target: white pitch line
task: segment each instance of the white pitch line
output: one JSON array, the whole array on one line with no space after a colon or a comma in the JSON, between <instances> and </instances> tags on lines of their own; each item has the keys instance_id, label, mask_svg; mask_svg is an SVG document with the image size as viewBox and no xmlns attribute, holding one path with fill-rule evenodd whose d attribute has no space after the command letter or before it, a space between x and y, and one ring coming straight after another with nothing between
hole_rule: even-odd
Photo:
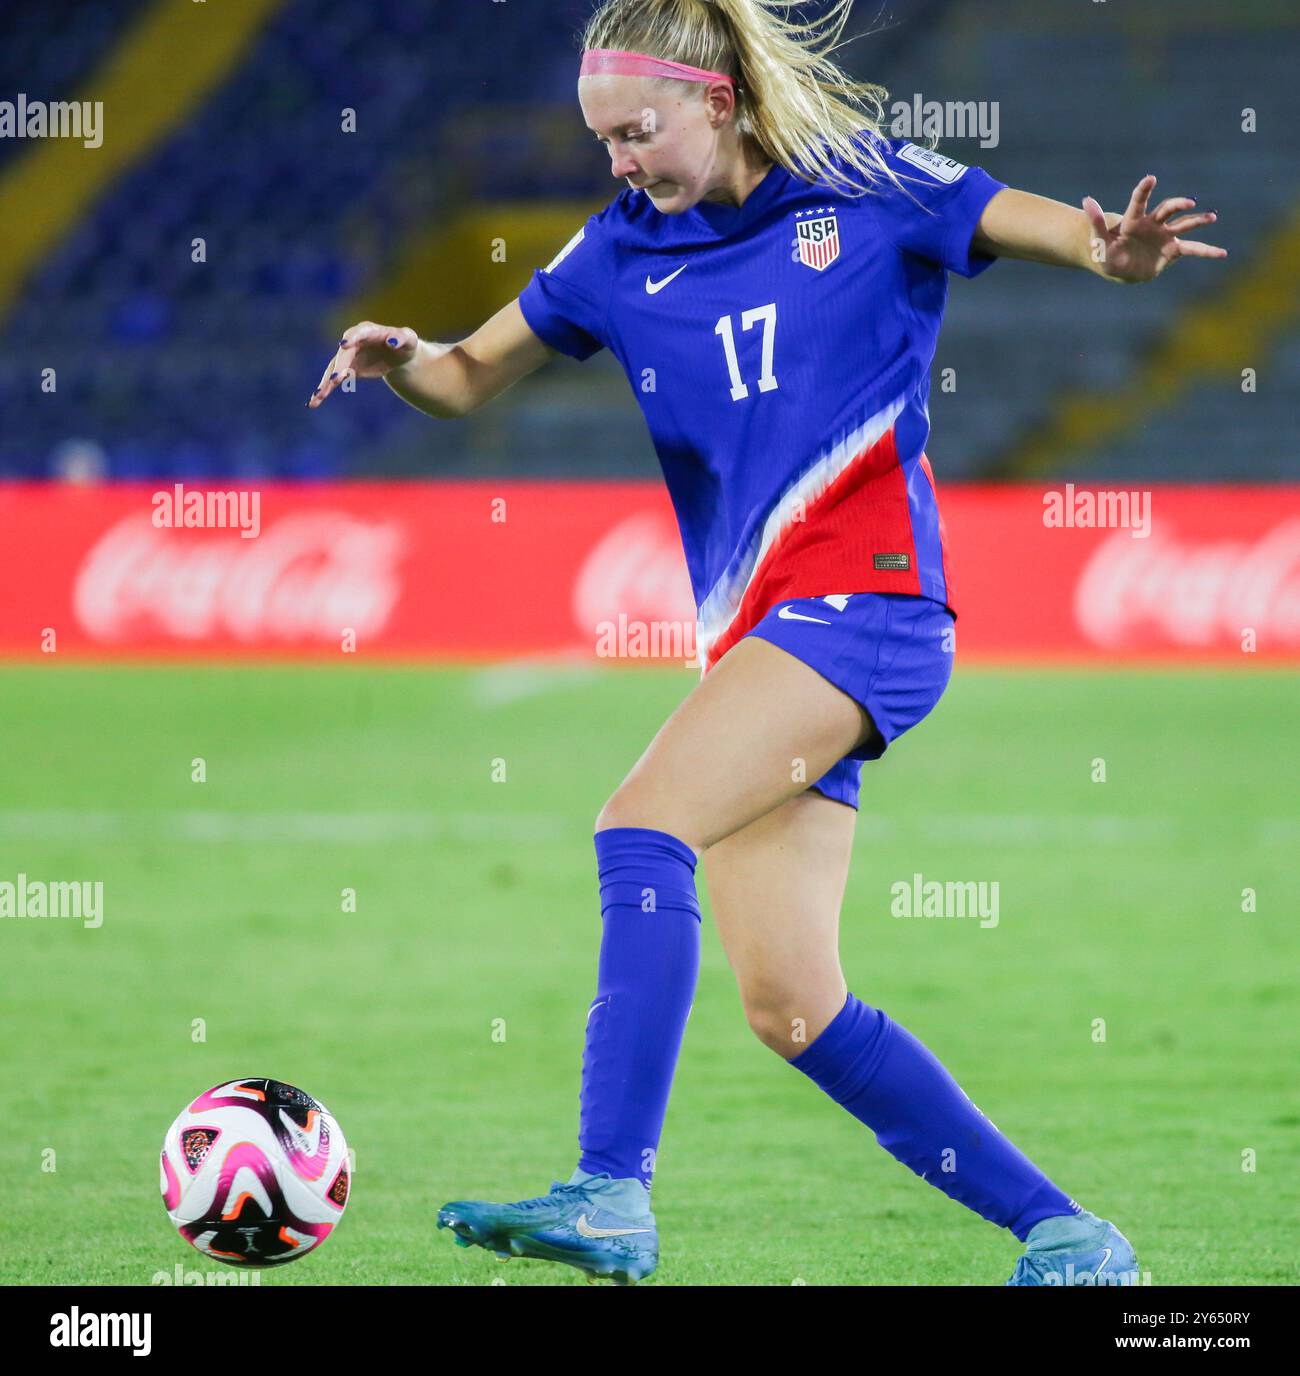
<instances>
[{"instance_id":1,"label":"white pitch line","mask_svg":"<svg viewBox=\"0 0 1300 1376\"><path fill-rule=\"evenodd\" d=\"M591 836L591 818L544 812L319 811L247 812L184 810L168 813L53 809L0 811L0 842L35 840L99 842L170 841L186 843L369 844L443 841L551 842ZM1199 835L1196 819L1167 816L954 813L893 815L860 812L857 844L861 850L906 841L1004 846L1049 845L1062 849L1162 843ZM1274 848L1300 843L1300 818L1260 818L1248 842Z\"/></svg>"},{"instance_id":2,"label":"white pitch line","mask_svg":"<svg viewBox=\"0 0 1300 1376\"><path fill-rule=\"evenodd\" d=\"M161 840L185 843L374 844L397 842L459 841L552 842L574 833L561 816L543 813L524 813L340 812L274 812L230 813L191 810L169 813L51 811L0 812L0 841L41 840L100 842Z\"/></svg>"},{"instance_id":3,"label":"white pitch line","mask_svg":"<svg viewBox=\"0 0 1300 1376\"><path fill-rule=\"evenodd\" d=\"M876 836L891 838L903 833L928 835L945 842L996 844L1067 844L1096 845L1147 844L1175 839L1184 827L1180 819L1162 815L1132 817L1109 814L1023 814L951 813L907 818L864 812L859 812L859 835L865 838Z\"/></svg>"},{"instance_id":4,"label":"white pitch line","mask_svg":"<svg viewBox=\"0 0 1300 1376\"><path fill-rule=\"evenodd\" d=\"M1300 845L1300 817L1291 817L1287 818L1269 818L1261 823L1261 839L1267 844L1296 846Z\"/></svg>"},{"instance_id":5,"label":"white pitch line","mask_svg":"<svg viewBox=\"0 0 1300 1376\"><path fill-rule=\"evenodd\" d=\"M565 688L584 686L597 678L597 672L590 668L548 667L546 663L530 660L521 660L487 668L473 675L468 681L468 695L474 706L500 707L535 697L542 697Z\"/></svg>"}]
</instances>

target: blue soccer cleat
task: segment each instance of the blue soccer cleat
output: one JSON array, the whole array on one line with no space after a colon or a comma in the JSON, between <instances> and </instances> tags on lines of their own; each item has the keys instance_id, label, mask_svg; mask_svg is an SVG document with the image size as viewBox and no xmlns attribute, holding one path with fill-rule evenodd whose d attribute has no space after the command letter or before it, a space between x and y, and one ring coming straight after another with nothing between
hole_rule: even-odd
<instances>
[{"instance_id":1,"label":"blue soccer cleat","mask_svg":"<svg viewBox=\"0 0 1300 1376\"><path fill-rule=\"evenodd\" d=\"M589 1283L601 1277L622 1285L634 1284L652 1274L658 1261L658 1239L646 1189L635 1179L613 1181L607 1172L592 1176L577 1169L568 1184L553 1182L548 1195L511 1203L455 1200L439 1209L437 1227L451 1228L460 1246L477 1245L494 1252L502 1261L515 1257L543 1259L571 1265L586 1272Z\"/></svg>"},{"instance_id":2,"label":"blue soccer cleat","mask_svg":"<svg viewBox=\"0 0 1300 1376\"><path fill-rule=\"evenodd\" d=\"M1027 1250L1018 1260L1012 1275L1004 1284L1014 1286L1059 1285L1134 1285L1138 1283L1137 1261L1130 1243L1111 1223L1085 1211L1076 1216L1060 1216L1043 1220L1031 1230L1026 1241Z\"/></svg>"}]
</instances>

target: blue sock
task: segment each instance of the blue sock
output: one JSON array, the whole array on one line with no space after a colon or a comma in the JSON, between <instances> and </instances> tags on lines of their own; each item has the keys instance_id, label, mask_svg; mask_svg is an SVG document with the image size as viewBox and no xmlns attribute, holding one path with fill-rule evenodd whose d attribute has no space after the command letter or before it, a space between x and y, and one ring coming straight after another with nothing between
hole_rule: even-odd
<instances>
[{"instance_id":1,"label":"blue sock","mask_svg":"<svg viewBox=\"0 0 1300 1376\"><path fill-rule=\"evenodd\" d=\"M694 878L697 857L691 847L666 832L643 828L611 828L595 833L603 926L597 993L588 1015L582 1071L579 1170L592 1174L607 1172L615 1179L634 1178L649 1190L675 1067L699 972L701 918Z\"/></svg>"},{"instance_id":2,"label":"blue sock","mask_svg":"<svg viewBox=\"0 0 1300 1376\"><path fill-rule=\"evenodd\" d=\"M887 1014L863 1004L850 992L843 1008L827 1028L790 1064L805 1073L838 1103L874 1131L879 1144L932 1185L999 1226L1007 1227L1023 1242L1036 1223L1049 1217L1078 1214L1081 1210L990 1122L928 1049Z\"/></svg>"}]
</instances>

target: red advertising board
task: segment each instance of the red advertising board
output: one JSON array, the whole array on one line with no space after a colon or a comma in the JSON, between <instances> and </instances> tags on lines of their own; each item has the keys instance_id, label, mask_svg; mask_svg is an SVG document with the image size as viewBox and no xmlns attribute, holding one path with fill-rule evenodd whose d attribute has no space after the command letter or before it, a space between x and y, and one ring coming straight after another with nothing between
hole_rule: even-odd
<instances>
[{"instance_id":1,"label":"red advertising board","mask_svg":"<svg viewBox=\"0 0 1300 1376\"><path fill-rule=\"evenodd\" d=\"M636 636L636 627L694 626L694 609L672 510L661 486L642 483L442 482L319 486L277 485L231 492L124 485L82 487L22 484L0 488L0 656L327 657L490 658L647 653L681 662L681 645L673 636ZM959 620L959 652L968 658L1256 662L1260 659L1300 660L1300 487L1157 487L1128 492L1091 489L941 485Z\"/></svg>"}]
</instances>

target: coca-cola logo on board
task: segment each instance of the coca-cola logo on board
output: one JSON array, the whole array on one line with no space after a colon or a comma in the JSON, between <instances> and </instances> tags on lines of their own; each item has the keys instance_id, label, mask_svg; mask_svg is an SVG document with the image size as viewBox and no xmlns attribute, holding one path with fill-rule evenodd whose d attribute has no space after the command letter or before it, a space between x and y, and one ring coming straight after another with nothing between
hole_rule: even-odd
<instances>
[{"instance_id":1,"label":"coca-cola logo on board","mask_svg":"<svg viewBox=\"0 0 1300 1376\"><path fill-rule=\"evenodd\" d=\"M269 523L256 540L242 540L233 533L156 529L148 514L133 515L112 526L89 551L76 575L72 605L85 632L105 642L162 635L189 642L234 639L244 643L335 641L350 627L359 637L382 632L401 593L399 563L406 542L396 524L367 521L331 510L304 510Z\"/></svg>"},{"instance_id":2,"label":"coca-cola logo on board","mask_svg":"<svg viewBox=\"0 0 1300 1376\"><path fill-rule=\"evenodd\" d=\"M1253 631L1260 649L1293 650L1300 647L1300 520L1288 519L1252 540L1179 539L1167 525L1142 542L1131 539L1127 531L1115 532L1100 544L1080 574L1074 593L1074 613L1078 627L1096 644L1108 648L1160 647L1162 643L1191 648L1239 647L1244 631Z\"/></svg>"},{"instance_id":3,"label":"coca-cola logo on board","mask_svg":"<svg viewBox=\"0 0 1300 1376\"><path fill-rule=\"evenodd\" d=\"M678 533L670 518L650 512L641 512L626 518L609 531L590 551L574 582L573 613L577 626L588 636L603 622L617 623L620 613L628 620L651 622L674 620L695 622L695 606Z\"/></svg>"}]
</instances>

